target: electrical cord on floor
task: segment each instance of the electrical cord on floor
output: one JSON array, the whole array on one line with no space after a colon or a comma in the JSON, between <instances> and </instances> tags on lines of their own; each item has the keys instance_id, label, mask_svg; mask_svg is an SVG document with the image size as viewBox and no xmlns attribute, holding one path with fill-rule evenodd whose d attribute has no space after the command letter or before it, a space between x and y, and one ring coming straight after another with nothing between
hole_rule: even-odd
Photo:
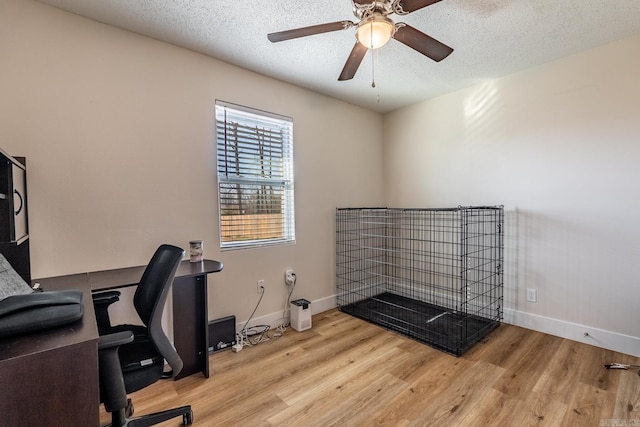
<instances>
[{"instance_id":1,"label":"electrical cord on floor","mask_svg":"<svg viewBox=\"0 0 640 427\"><path fill-rule=\"evenodd\" d=\"M236 345L234 345L234 351L240 351L245 346L253 346L266 341L272 338L277 338L283 336L291 322L287 322L286 313L289 308L290 300L296 284L297 278L294 272L293 277L293 283L287 295L287 297L283 311L283 323L278 326L273 336L269 336L269 332L271 329L269 325L264 325L248 326L251 320L255 314L261 302L264 295L264 287L261 293L260 297L249 318L245 323L241 331L236 334Z\"/></svg>"},{"instance_id":2,"label":"electrical cord on floor","mask_svg":"<svg viewBox=\"0 0 640 427\"><path fill-rule=\"evenodd\" d=\"M268 341L270 339L269 335L270 325L256 325L246 329L246 341L251 345L256 345L262 342Z\"/></svg>"}]
</instances>

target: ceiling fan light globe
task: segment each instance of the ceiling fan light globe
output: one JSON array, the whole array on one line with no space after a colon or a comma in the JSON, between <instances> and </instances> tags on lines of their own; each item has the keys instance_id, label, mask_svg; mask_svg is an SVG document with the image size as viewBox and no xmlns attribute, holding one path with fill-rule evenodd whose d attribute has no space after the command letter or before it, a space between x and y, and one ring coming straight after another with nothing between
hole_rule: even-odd
<instances>
[{"instance_id":1,"label":"ceiling fan light globe","mask_svg":"<svg viewBox=\"0 0 640 427\"><path fill-rule=\"evenodd\" d=\"M369 49L376 49L385 45L393 35L395 31L395 26L391 20L385 17L377 15L373 15L361 21L356 32L356 37L359 42Z\"/></svg>"}]
</instances>

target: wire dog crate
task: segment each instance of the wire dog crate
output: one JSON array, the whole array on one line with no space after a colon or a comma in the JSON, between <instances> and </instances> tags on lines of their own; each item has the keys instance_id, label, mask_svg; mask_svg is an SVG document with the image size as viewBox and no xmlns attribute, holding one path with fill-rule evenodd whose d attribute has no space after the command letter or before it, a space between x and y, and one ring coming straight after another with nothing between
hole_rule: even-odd
<instances>
[{"instance_id":1,"label":"wire dog crate","mask_svg":"<svg viewBox=\"0 0 640 427\"><path fill-rule=\"evenodd\" d=\"M502 205L439 209L344 208L336 210L336 253L337 301L339 309L344 312L398 332L458 357L500 324L503 316L503 227L504 215Z\"/></svg>"}]
</instances>

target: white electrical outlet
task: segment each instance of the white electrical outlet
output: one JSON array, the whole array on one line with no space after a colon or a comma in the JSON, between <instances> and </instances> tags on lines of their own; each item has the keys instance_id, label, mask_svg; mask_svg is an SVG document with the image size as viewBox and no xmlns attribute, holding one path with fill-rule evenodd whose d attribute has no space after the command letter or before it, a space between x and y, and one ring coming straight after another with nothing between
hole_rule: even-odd
<instances>
[{"instance_id":1,"label":"white electrical outlet","mask_svg":"<svg viewBox=\"0 0 640 427\"><path fill-rule=\"evenodd\" d=\"M289 286L293 286L295 283L295 278L296 276L294 271L292 270L286 270L285 273L285 284Z\"/></svg>"},{"instance_id":2,"label":"white electrical outlet","mask_svg":"<svg viewBox=\"0 0 640 427\"><path fill-rule=\"evenodd\" d=\"M265 288L264 285L265 281L261 279L257 281L257 292L258 294L262 294L263 293Z\"/></svg>"},{"instance_id":3,"label":"white electrical outlet","mask_svg":"<svg viewBox=\"0 0 640 427\"><path fill-rule=\"evenodd\" d=\"M537 302L537 290L535 289L527 288L527 301L530 302Z\"/></svg>"}]
</instances>

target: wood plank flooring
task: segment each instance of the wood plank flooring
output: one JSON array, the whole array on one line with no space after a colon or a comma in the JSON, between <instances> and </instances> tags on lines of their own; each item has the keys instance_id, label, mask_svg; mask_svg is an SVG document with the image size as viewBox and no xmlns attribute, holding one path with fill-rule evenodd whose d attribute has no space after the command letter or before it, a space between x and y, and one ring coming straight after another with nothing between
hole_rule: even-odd
<instances>
[{"instance_id":1,"label":"wood plank flooring","mask_svg":"<svg viewBox=\"0 0 640 427\"><path fill-rule=\"evenodd\" d=\"M131 395L138 415L190 403L195 413L195 426L555 426L640 426L640 377L636 371L605 370L602 365L613 362L640 364L640 359L510 325L502 325L463 356L456 358L333 309L313 317L313 328L303 332L288 330L285 335L235 353L227 351L210 356L210 378L206 379L199 373L177 381L162 381ZM182 420L175 420L161 425L178 426ZM102 412L100 421L107 423L109 418Z\"/></svg>"}]
</instances>

